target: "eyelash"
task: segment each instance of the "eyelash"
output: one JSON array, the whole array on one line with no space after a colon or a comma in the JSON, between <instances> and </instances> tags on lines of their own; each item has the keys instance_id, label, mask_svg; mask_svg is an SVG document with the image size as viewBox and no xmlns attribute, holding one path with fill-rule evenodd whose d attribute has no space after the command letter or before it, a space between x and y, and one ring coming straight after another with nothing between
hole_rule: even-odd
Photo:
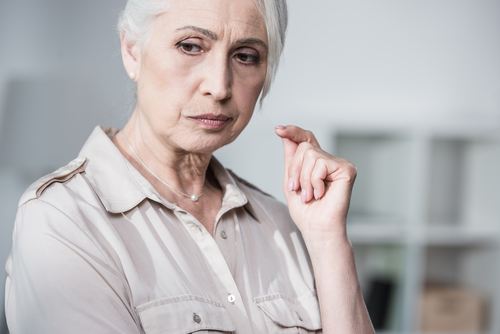
<instances>
[{"instance_id":1,"label":"eyelash","mask_svg":"<svg viewBox=\"0 0 500 334\"><path fill-rule=\"evenodd\" d=\"M256 55L248 53L240 52L242 53L238 53L237 52L236 57L240 59L238 61L244 65L256 65L260 64L260 57L258 54ZM252 59L250 62L241 60L241 56Z\"/></svg>"},{"instance_id":2,"label":"eyelash","mask_svg":"<svg viewBox=\"0 0 500 334\"><path fill-rule=\"evenodd\" d=\"M176 46L180 51L188 55L193 56L197 54L199 54L195 52L186 50L185 48L188 47L192 47L199 48L201 53L203 52L202 48L198 44L189 42L182 41L178 43L177 42Z\"/></svg>"},{"instance_id":3,"label":"eyelash","mask_svg":"<svg viewBox=\"0 0 500 334\"><path fill-rule=\"evenodd\" d=\"M195 56L205 52L200 45L191 42L181 41L176 44L177 49L181 52L189 56ZM250 53L240 52L235 54L236 58L237 58L239 63L246 66L256 65L260 64L261 60L258 54L255 55ZM196 48L200 50L198 51L186 50L186 48ZM249 58L252 60L248 61L242 60L242 58Z\"/></svg>"}]
</instances>

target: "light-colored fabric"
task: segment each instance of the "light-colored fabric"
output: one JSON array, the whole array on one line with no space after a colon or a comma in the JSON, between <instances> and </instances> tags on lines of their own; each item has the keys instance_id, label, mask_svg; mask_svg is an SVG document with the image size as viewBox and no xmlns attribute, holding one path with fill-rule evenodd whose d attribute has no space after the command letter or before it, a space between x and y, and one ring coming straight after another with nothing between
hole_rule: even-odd
<instances>
[{"instance_id":1,"label":"light-colored fabric","mask_svg":"<svg viewBox=\"0 0 500 334\"><path fill-rule=\"evenodd\" d=\"M189 213L162 198L146 179L126 160L111 140L117 129L96 127L75 160L33 184L20 199L13 238L13 247L7 264L6 299L6 315L11 334L56 333L86 334L111 333L129 334L192 333L320 333L321 323L310 261L300 234L291 220L285 206L223 168L214 157L209 165L223 190L223 201L214 226L213 236Z\"/></svg>"}]
</instances>

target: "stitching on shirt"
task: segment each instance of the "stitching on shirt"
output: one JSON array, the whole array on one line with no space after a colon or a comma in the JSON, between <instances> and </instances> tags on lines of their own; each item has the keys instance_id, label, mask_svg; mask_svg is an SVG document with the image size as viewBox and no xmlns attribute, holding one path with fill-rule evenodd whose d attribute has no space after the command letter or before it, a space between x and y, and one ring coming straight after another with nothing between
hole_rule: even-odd
<instances>
[{"instance_id":1,"label":"stitching on shirt","mask_svg":"<svg viewBox=\"0 0 500 334\"><path fill-rule=\"evenodd\" d=\"M148 309L168 304L180 303L188 301L193 301L200 302L212 305L221 308L226 308L223 304L204 297L192 295L182 295L180 296L172 297L156 300L142 304L136 307L137 312L142 312Z\"/></svg>"},{"instance_id":2,"label":"stitching on shirt","mask_svg":"<svg viewBox=\"0 0 500 334\"><path fill-rule=\"evenodd\" d=\"M291 299L284 296L280 293L275 293L268 295L259 297L255 297L254 300L256 303L260 303L268 301L270 301L278 299L285 299L291 301L292 301Z\"/></svg>"},{"instance_id":3,"label":"stitching on shirt","mask_svg":"<svg viewBox=\"0 0 500 334\"><path fill-rule=\"evenodd\" d=\"M73 169L65 170L70 166L71 162L65 166L62 167L48 175L46 180L39 185L37 187L35 194L37 198L40 197L43 192L50 186L54 183L64 183L70 180L76 175L85 171L87 163L87 159L77 166L72 168Z\"/></svg>"},{"instance_id":4,"label":"stitching on shirt","mask_svg":"<svg viewBox=\"0 0 500 334\"><path fill-rule=\"evenodd\" d=\"M275 293L263 296L258 297L254 297L254 302L258 304L263 302L276 300L277 299L283 299L293 304L300 304L299 300L309 297L316 297L316 293L312 292L307 292L307 293L294 297L289 297L284 295L280 293Z\"/></svg>"}]
</instances>

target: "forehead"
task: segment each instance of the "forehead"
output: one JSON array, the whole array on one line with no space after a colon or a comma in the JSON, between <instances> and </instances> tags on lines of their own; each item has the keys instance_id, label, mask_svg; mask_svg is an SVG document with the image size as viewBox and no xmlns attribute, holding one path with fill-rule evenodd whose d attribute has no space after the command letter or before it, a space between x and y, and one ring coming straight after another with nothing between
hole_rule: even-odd
<instances>
[{"instance_id":1,"label":"forehead","mask_svg":"<svg viewBox=\"0 0 500 334\"><path fill-rule=\"evenodd\" d=\"M217 33L225 33L229 28L231 33L237 32L241 34L254 35L245 37L259 37L264 38L266 33L265 23L259 10L254 0L169 0L166 12L158 18L162 27L175 29L184 26L192 25L211 30Z\"/></svg>"}]
</instances>

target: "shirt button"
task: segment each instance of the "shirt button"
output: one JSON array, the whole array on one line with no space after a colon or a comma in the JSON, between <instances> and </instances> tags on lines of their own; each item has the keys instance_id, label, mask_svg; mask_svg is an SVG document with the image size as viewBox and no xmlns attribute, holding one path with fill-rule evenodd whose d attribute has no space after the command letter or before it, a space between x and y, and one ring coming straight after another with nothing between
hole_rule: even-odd
<instances>
[{"instance_id":1,"label":"shirt button","mask_svg":"<svg viewBox=\"0 0 500 334\"><path fill-rule=\"evenodd\" d=\"M223 239L227 239L227 235L225 231L226 230L222 230L220 234L221 238Z\"/></svg>"},{"instance_id":2,"label":"shirt button","mask_svg":"<svg viewBox=\"0 0 500 334\"><path fill-rule=\"evenodd\" d=\"M228 297L227 298L228 302L233 303L236 301L236 297L232 294L228 294Z\"/></svg>"},{"instance_id":3,"label":"shirt button","mask_svg":"<svg viewBox=\"0 0 500 334\"><path fill-rule=\"evenodd\" d=\"M194 313L193 314L193 321L197 323L200 323L201 322L201 318L198 314Z\"/></svg>"}]
</instances>

